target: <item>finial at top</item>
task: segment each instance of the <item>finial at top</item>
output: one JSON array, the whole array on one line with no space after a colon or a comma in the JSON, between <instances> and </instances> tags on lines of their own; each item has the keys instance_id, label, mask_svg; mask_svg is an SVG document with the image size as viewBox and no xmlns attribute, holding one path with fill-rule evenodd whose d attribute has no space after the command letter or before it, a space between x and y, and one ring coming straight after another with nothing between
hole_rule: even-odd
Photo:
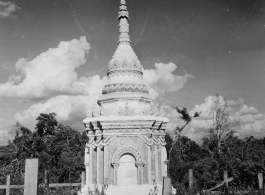
<instances>
[{"instance_id":1,"label":"finial at top","mask_svg":"<svg viewBox=\"0 0 265 195\"><path fill-rule=\"evenodd\" d=\"M130 44L130 38L128 32L129 34L129 26L128 22L129 16L129 12L127 10L126 2L125 0L121 0L120 3L118 15L118 20L120 21L119 26L119 30L120 36L119 34L119 39L118 43L121 44Z\"/></svg>"}]
</instances>

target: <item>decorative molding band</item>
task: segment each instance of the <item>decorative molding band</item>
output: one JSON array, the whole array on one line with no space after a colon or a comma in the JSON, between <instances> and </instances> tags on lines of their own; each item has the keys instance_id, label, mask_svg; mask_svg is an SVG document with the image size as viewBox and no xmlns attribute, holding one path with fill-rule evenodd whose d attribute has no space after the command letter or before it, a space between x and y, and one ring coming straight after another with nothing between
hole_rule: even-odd
<instances>
[{"instance_id":1,"label":"decorative molding band","mask_svg":"<svg viewBox=\"0 0 265 195\"><path fill-rule=\"evenodd\" d=\"M118 149L126 147L136 148L134 149L138 150L139 146L138 140L139 140L136 136L134 137L126 136L128 137L125 137L121 139L119 139L118 147L117 147Z\"/></svg>"},{"instance_id":2,"label":"decorative molding band","mask_svg":"<svg viewBox=\"0 0 265 195\"><path fill-rule=\"evenodd\" d=\"M126 59L120 60L116 59L112 59L109 63L108 68L109 66L109 71L110 71L118 69L125 69L141 71L143 70L142 66L139 60L138 59L134 59L130 62ZM127 39L129 35L126 33L122 34L120 34L120 38L122 38Z\"/></svg>"},{"instance_id":3,"label":"decorative molding band","mask_svg":"<svg viewBox=\"0 0 265 195\"><path fill-rule=\"evenodd\" d=\"M118 113L118 115L124 116L131 115L135 115L135 109L130 107L129 108L128 102L126 102L125 107L123 107L119 108Z\"/></svg>"},{"instance_id":4,"label":"decorative molding band","mask_svg":"<svg viewBox=\"0 0 265 195\"><path fill-rule=\"evenodd\" d=\"M135 115L154 116L159 116L163 117L165 114L165 106L163 105L159 108L158 104L153 102L148 105L147 107L143 107L142 110L135 110L135 108L129 106L128 102L126 102L126 104L122 107L117 108L115 107L105 107L104 103L100 106L96 103L93 104L92 108L90 107L87 111L86 117L89 118L103 116L128 116ZM162 129L166 128L165 123L163 126L163 123L161 127ZM162 123L157 123L156 126L158 125L159 127L161 124ZM94 126L94 128L98 128L96 127Z\"/></svg>"},{"instance_id":5,"label":"decorative molding band","mask_svg":"<svg viewBox=\"0 0 265 195\"><path fill-rule=\"evenodd\" d=\"M86 147L88 148L93 147L104 147L106 146L112 141L119 136L109 136L105 138L102 138L102 136L93 136L95 137L90 137L88 143L86 143ZM150 136L142 135L138 135L134 136L137 137L144 141L148 146L155 145L160 145L165 146L166 144L164 135L154 135ZM125 144L122 142L119 147L122 148L131 148L135 150L138 147L136 142L133 141L131 137L130 139L128 136L124 138L128 140L132 140L131 141Z\"/></svg>"},{"instance_id":6,"label":"decorative molding band","mask_svg":"<svg viewBox=\"0 0 265 195\"><path fill-rule=\"evenodd\" d=\"M138 93L149 94L149 90L147 86L143 84L128 84L124 83L126 84L111 84L105 85L102 91L102 95L109 94L117 93L121 92L125 93L127 92L132 93Z\"/></svg>"},{"instance_id":7,"label":"decorative molding band","mask_svg":"<svg viewBox=\"0 0 265 195\"><path fill-rule=\"evenodd\" d=\"M154 133L158 135L163 135L165 134L164 130L165 131L166 124L163 123L163 124L159 126L151 125L153 124L147 125L112 125L103 125L101 130L99 130L93 127L93 124L91 128L91 124L85 129L88 131L87 135L90 136L101 135L107 133L105 134L114 133ZM88 126L87 124L86 126Z\"/></svg>"},{"instance_id":8,"label":"decorative molding band","mask_svg":"<svg viewBox=\"0 0 265 195\"><path fill-rule=\"evenodd\" d=\"M112 129L104 130L104 133L112 134L115 133L152 133L152 130L148 129L125 129L119 128L121 129Z\"/></svg>"},{"instance_id":9,"label":"decorative molding band","mask_svg":"<svg viewBox=\"0 0 265 195\"><path fill-rule=\"evenodd\" d=\"M165 138L164 136L153 136L150 138L149 138L146 136L138 136L139 138L143 140L146 144L150 146L154 144L156 145L160 145L164 146L166 145Z\"/></svg>"},{"instance_id":10,"label":"decorative molding band","mask_svg":"<svg viewBox=\"0 0 265 195\"><path fill-rule=\"evenodd\" d=\"M122 155L127 153L131 154L135 157L136 161L136 163L143 163L144 165L142 158L140 154L135 148L129 147L124 147L120 149L115 152L112 159L112 163L118 163L120 158Z\"/></svg>"},{"instance_id":11,"label":"decorative molding band","mask_svg":"<svg viewBox=\"0 0 265 195\"><path fill-rule=\"evenodd\" d=\"M152 128L152 124L148 125L131 125L125 124L127 125L104 125L103 128L106 129L150 129Z\"/></svg>"},{"instance_id":12,"label":"decorative molding band","mask_svg":"<svg viewBox=\"0 0 265 195\"><path fill-rule=\"evenodd\" d=\"M116 136L112 137L110 137L110 136L103 139L102 137L98 137L94 136L96 137L90 137L88 143L86 143L86 147L88 148L93 147L98 147L102 146L103 147L107 146L110 142L116 138Z\"/></svg>"},{"instance_id":13,"label":"decorative molding band","mask_svg":"<svg viewBox=\"0 0 265 195\"><path fill-rule=\"evenodd\" d=\"M141 79L143 79L143 73L139 71L131 70L118 70L114 71L109 71L107 74L107 75L109 79L113 77L124 76L132 76L137 77Z\"/></svg>"}]
</instances>

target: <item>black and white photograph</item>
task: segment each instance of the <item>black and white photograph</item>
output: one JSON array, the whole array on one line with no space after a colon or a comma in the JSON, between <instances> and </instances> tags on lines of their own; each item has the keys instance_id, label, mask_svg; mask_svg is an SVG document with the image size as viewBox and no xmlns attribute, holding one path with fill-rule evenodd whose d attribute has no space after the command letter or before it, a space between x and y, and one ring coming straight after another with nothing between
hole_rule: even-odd
<instances>
[{"instance_id":1,"label":"black and white photograph","mask_svg":"<svg viewBox=\"0 0 265 195\"><path fill-rule=\"evenodd\" d=\"M265 0L0 0L0 195L233 195L265 195L264 185L265 163Z\"/></svg>"}]
</instances>

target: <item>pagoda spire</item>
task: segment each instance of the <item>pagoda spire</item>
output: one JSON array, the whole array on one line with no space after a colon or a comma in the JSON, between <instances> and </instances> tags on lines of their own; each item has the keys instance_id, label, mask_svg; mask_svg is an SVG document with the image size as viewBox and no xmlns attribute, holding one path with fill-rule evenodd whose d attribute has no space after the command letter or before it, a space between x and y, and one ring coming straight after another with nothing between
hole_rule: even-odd
<instances>
[{"instance_id":1,"label":"pagoda spire","mask_svg":"<svg viewBox=\"0 0 265 195\"><path fill-rule=\"evenodd\" d=\"M121 0L120 3L118 15L119 25L119 30L120 36L119 34L119 39L118 43L121 44L130 44L129 29L128 18L129 20L129 12L127 10L126 2L125 0Z\"/></svg>"}]
</instances>

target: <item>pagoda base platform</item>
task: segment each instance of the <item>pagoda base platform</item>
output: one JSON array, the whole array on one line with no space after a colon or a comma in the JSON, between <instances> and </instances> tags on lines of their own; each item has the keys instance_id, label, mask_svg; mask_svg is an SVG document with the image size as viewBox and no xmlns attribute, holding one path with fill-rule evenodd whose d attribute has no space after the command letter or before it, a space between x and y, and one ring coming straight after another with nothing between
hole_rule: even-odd
<instances>
[{"instance_id":1,"label":"pagoda base platform","mask_svg":"<svg viewBox=\"0 0 265 195\"><path fill-rule=\"evenodd\" d=\"M150 195L148 194L153 195L153 193L150 193L151 190L154 191L154 186L152 185L133 185L131 186L109 186L109 187L106 192L106 195ZM163 186L159 185L157 187L157 195L162 195L162 187Z\"/></svg>"},{"instance_id":2,"label":"pagoda base platform","mask_svg":"<svg viewBox=\"0 0 265 195\"><path fill-rule=\"evenodd\" d=\"M106 195L162 195L162 185L157 185L157 194L153 193L154 191L154 185L140 185L122 186L116 186L110 185L106 191L105 190ZM94 190L92 184L89 188L89 185L87 185L82 188L82 192L79 192L78 195L87 195L89 194L87 190L88 188L93 191ZM98 186L98 189L101 189L101 186Z\"/></svg>"}]
</instances>

